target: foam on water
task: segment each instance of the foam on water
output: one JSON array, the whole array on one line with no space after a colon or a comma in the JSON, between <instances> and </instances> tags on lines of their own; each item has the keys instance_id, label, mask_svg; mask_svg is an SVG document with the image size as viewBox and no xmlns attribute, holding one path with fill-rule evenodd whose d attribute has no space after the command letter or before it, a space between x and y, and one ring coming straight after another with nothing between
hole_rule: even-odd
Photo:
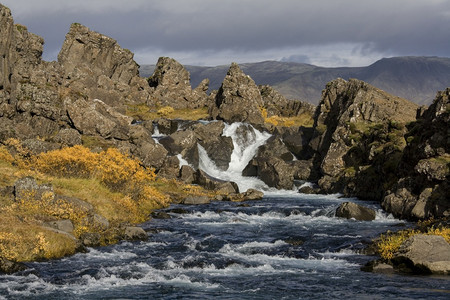
<instances>
[{"instance_id":1,"label":"foam on water","mask_svg":"<svg viewBox=\"0 0 450 300\"><path fill-rule=\"evenodd\" d=\"M248 262L271 265L274 268L290 269L292 267L304 269L303 268L318 270L317 269L325 270L340 268L356 267L359 264L350 263L344 259L328 258L318 258L311 256L307 259L278 255L269 255L262 253L242 253L239 249L239 244L238 246L231 244L225 244L218 252L225 256L229 257L238 258Z\"/></svg>"},{"instance_id":2,"label":"foam on water","mask_svg":"<svg viewBox=\"0 0 450 300\"><path fill-rule=\"evenodd\" d=\"M182 156L181 154L177 154L176 156L179 160L179 168L180 168L184 165L190 166L192 167Z\"/></svg>"}]
</instances>

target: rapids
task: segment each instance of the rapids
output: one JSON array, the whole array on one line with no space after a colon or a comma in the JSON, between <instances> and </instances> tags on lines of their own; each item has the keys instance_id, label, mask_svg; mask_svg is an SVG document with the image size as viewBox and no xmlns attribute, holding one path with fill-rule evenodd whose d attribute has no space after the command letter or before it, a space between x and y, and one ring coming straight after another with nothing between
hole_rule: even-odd
<instances>
[{"instance_id":1,"label":"rapids","mask_svg":"<svg viewBox=\"0 0 450 300\"><path fill-rule=\"evenodd\" d=\"M249 187L256 187L265 191L266 195L263 200L241 203L219 202L198 206L175 205L163 210L172 215L171 219L155 219L141 225L149 234L148 241L132 242L122 242L116 245L94 249L58 260L43 262L28 263L29 269L17 274L0 276L0 299L340 299L344 298L365 299L448 299L450 295L450 282L448 277L386 275L362 272L359 268L374 257L360 254L360 250L373 238L384 231L407 227L412 225L384 213L376 203L342 198L338 195L305 195L290 191L273 191L255 178L245 178L240 175L242 169L269 136L253 131L244 138L237 136L236 130L239 126L234 124L225 128L224 133L232 137L237 149L227 171L218 171L200 147L200 167L210 175L237 182L242 191ZM352 201L377 209L377 215L375 221L367 222L335 218L334 212L338 205L345 201Z\"/></svg>"}]
</instances>

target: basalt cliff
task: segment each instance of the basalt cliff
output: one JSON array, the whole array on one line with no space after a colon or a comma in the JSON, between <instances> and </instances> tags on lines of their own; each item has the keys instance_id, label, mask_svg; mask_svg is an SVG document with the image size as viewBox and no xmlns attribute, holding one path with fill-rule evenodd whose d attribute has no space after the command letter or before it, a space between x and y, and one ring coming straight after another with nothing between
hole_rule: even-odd
<instances>
[{"instance_id":1,"label":"basalt cliff","mask_svg":"<svg viewBox=\"0 0 450 300\"><path fill-rule=\"evenodd\" d=\"M0 4L0 143L12 156L23 155L30 157L76 146L82 146L91 150L92 155L111 148L138 161L140 166L155 176L174 182L199 185L210 191L221 191L221 195L194 197L185 189L177 194L168 192L172 202L204 203L214 199L238 201L262 197L256 190L240 191L235 183L216 179L199 169L199 148L203 149L219 169L226 170L229 166L234 145L230 137L222 134L227 124L239 123L239 133L245 141L255 136L255 129L272 135L243 170L243 176L258 176L266 185L280 189L293 189L298 182L307 181L317 184L299 189L304 193L340 193L380 202L385 210L401 218L414 219L448 217L450 213L449 175L450 163L449 88L438 93L432 105L426 108L387 93L362 81L337 79L326 84L318 107L298 100L287 99L270 86L259 86L233 62L219 89L208 94L208 79L203 80L196 88L191 88L189 72L174 59L163 57L159 59L153 75L148 78L139 77L139 67L130 51L120 47L115 40L76 23L72 24L56 62L42 61L43 39L29 32L25 26L14 23L10 10ZM86 219L102 228L112 227L99 210L75 197L58 194L58 190L25 176L11 185L3 174L0 193L2 207L19 200L22 190L34 193L32 199L45 195L68 202L88 212ZM71 233L73 224L62 230L64 217L53 217L52 222L58 221L55 230ZM85 235L80 241L86 245L98 244L99 236ZM112 190L119 193L124 188L110 180ZM177 112L187 112L188 118L171 118ZM119 227L128 232L133 230L121 223ZM156 142L152 136L156 133L163 134ZM195 118L194 112L202 112L201 117Z\"/></svg>"}]
</instances>

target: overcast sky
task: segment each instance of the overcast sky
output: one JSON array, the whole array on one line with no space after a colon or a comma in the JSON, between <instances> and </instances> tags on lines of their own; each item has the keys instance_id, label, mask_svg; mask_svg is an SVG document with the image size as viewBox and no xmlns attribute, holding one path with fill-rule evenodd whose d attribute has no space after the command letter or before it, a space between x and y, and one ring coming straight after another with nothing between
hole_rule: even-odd
<instances>
[{"instance_id":1,"label":"overcast sky","mask_svg":"<svg viewBox=\"0 0 450 300\"><path fill-rule=\"evenodd\" d=\"M117 40L121 46L135 52L135 60L140 64L155 64L159 56L171 56L183 64L198 65L214 65L271 60L281 60L302 62L325 66L365 66L383 57L414 55L450 57L450 0L244 0L50 0L0 0L5 5L11 9L15 22L26 25L30 31L45 38L44 60L55 60L71 23L77 22Z\"/></svg>"}]
</instances>

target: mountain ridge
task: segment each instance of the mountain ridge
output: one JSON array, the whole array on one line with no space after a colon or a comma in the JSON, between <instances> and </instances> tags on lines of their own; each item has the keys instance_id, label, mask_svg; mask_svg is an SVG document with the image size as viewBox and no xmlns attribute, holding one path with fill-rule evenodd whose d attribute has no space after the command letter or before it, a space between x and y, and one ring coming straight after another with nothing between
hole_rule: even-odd
<instances>
[{"instance_id":1,"label":"mountain ridge","mask_svg":"<svg viewBox=\"0 0 450 300\"><path fill-rule=\"evenodd\" d=\"M253 79L258 84L268 84L272 86L287 98L304 100L314 104L318 104L323 89L327 83L339 77L347 80L351 78L362 80L387 92L412 101L421 105L429 105L436 95L436 91L445 89L450 82L450 58L431 56L402 56L381 59L368 66L362 67L322 67L304 63L292 62L268 61L253 63L244 63L240 64L241 69ZM192 86L196 86L205 78L210 79L210 90L218 89L229 67L228 65L223 65L211 67L185 65L185 68L190 72ZM141 76L146 77L150 76L154 70L154 65L142 65L140 71Z\"/></svg>"}]
</instances>

